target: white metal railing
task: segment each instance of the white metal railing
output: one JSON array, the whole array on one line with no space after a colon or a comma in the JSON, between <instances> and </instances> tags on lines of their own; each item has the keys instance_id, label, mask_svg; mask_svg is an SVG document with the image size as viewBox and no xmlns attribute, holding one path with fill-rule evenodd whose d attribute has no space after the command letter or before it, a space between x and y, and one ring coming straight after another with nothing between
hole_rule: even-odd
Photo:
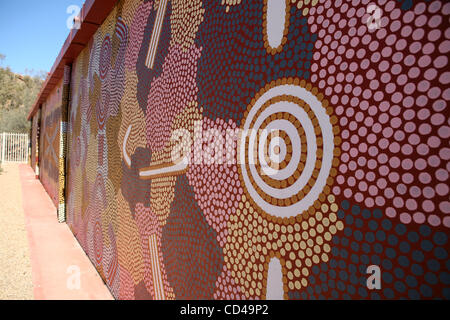
<instances>
[{"instance_id":1,"label":"white metal railing","mask_svg":"<svg viewBox=\"0 0 450 320\"><path fill-rule=\"evenodd\" d=\"M16 133L8 133L4 132L0 134L0 162L9 162L24 163L28 162L29 150L29 138L28 134Z\"/></svg>"}]
</instances>

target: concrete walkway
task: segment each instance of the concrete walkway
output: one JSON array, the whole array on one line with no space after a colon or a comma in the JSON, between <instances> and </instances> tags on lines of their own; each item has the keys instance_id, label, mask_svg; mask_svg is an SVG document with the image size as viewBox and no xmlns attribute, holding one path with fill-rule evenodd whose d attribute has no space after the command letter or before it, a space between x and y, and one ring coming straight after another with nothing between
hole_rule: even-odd
<instances>
[{"instance_id":1,"label":"concrete walkway","mask_svg":"<svg viewBox=\"0 0 450 320\"><path fill-rule=\"evenodd\" d=\"M22 204L22 196L19 170L17 165L7 164L3 164L0 174L0 300L11 299L33 299L33 289L31 265L28 241Z\"/></svg>"},{"instance_id":2,"label":"concrete walkway","mask_svg":"<svg viewBox=\"0 0 450 320\"><path fill-rule=\"evenodd\" d=\"M18 208L23 208L22 215L25 228L22 228L22 237L28 238L28 250L22 249L26 257L20 263L4 259L4 252L0 250L0 260L5 260L0 266L0 275L8 278L9 274L4 274L2 265L6 264L10 268L17 268L29 271L31 264L31 277L23 279L23 288L30 288L29 282L32 281L32 294L25 294L26 290L19 290L18 295L6 295L2 299L78 299L112 299L110 292L104 284L94 267L74 237L67 225L58 223L56 209L31 168L27 165L18 165L14 170L14 165L8 165L0 176L8 174L17 170L16 178L20 178L20 184L11 183L8 187L10 193L15 195L19 193L22 199L20 204L16 202ZM8 222L11 218L4 206L0 203L0 210L1 222L7 223L0 231L9 230ZM5 285L9 281L0 281L0 292L7 292L11 290L11 286ZM8 246L15 246L15 241L8 238L8 243L1 245ZM0 179L0 193L7 189ZM27 257L29 262L27 270ZM3 243L4 238L0 238Z\"/></svg>"}]
</instances>

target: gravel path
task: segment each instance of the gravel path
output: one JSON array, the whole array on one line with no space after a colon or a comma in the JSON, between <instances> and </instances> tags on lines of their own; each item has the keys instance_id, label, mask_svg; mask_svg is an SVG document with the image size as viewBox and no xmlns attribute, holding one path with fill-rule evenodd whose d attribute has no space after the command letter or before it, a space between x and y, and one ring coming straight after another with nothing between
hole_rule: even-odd
<instances>
[{"instance_id":1,"label":"gravel path","mask_svg":"<svg viewBox=\"0 0 450 320\"><path fill-rule=\"evenodd\" d=\"M0 300L11 299L33 299L33 289L29 248L22 204L22 193L18 165L14 164L3 164L0 174Z\"/></svg>"}]
</instances>

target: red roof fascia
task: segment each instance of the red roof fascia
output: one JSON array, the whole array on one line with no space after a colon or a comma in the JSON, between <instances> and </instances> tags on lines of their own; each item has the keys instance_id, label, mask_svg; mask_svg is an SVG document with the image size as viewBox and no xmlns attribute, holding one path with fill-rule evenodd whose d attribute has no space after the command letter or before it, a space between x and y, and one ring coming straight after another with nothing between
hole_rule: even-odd
<instances>
[{"instance_id":1,"label":"red roof fascia","mask_svg":"<svg viewBox=\"0 0 450 320\"><path fill-rule=\"evenodd\" d=\"M63 76L64 72L64 66L73 62L79 54L86 46L91 38L103 22L114 7L118 0L86 0L80 12L80 29L72 29L66 39L62 48L42 86L37 98L28 115L28 121L32 118L42 104Z\"/></svg>"}]
</instances>

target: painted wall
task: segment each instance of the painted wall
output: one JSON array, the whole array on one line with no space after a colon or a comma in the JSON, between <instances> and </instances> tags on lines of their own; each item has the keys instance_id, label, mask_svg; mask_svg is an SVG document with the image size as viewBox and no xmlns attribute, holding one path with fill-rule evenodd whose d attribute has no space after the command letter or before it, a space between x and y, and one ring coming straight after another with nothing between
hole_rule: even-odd
<instances>
[{"instance_id":1,"label":"painted wall","mask_svg":"<svg viewBox=\"0 0 450 320\"><path fill-rule=\"evenodd\" d=\"M60 152L59 148L60 144L60 127L61 115L62 93L62 79L54 89L53 89L45 103L43 104L41 114L40 149L39 147L40 170L39 172L41 181L56 207L58 207L59 199L59 158Z\"/></svg>"},{"instance_id":2,"label":"painted wall","mask_svg":"<svg viewBox=\"0 0 450 320\"><path fill-rule=\"evenodd\" d=\"M375 299L420 298L450 298L448 265L449 195L449 134L448 101L450 97L448 64L450 4L443 1L374 1L377 7L369 7L369 1L255 1L164 1L124 0L117 5L72 66L68 134L67 223L115 297L122 299L252 299L275 298L298 299L330 298ZM52 108L59 100L44 107L42 136L52 137ZM371 264L381 269L381 288L372 290L366 286ZM44 156L42 182L54 181L51 168ZM239 135L240 129L259 133Z\"/></svg>"},{"instance_id":3,"label":"painted wall","mask_svg":"<svg viewBox=\"0 0 450 320\"><path fill-rule=\"evenodd\" d=\"M33 117L32 121L31 136L31 157L30 155L31 162L31 166L36 173L36 168L38 156L38 143L39 132L38 134L39 128L39 121L40 111L38 111Z\"/></svg>"}]
</instances>

